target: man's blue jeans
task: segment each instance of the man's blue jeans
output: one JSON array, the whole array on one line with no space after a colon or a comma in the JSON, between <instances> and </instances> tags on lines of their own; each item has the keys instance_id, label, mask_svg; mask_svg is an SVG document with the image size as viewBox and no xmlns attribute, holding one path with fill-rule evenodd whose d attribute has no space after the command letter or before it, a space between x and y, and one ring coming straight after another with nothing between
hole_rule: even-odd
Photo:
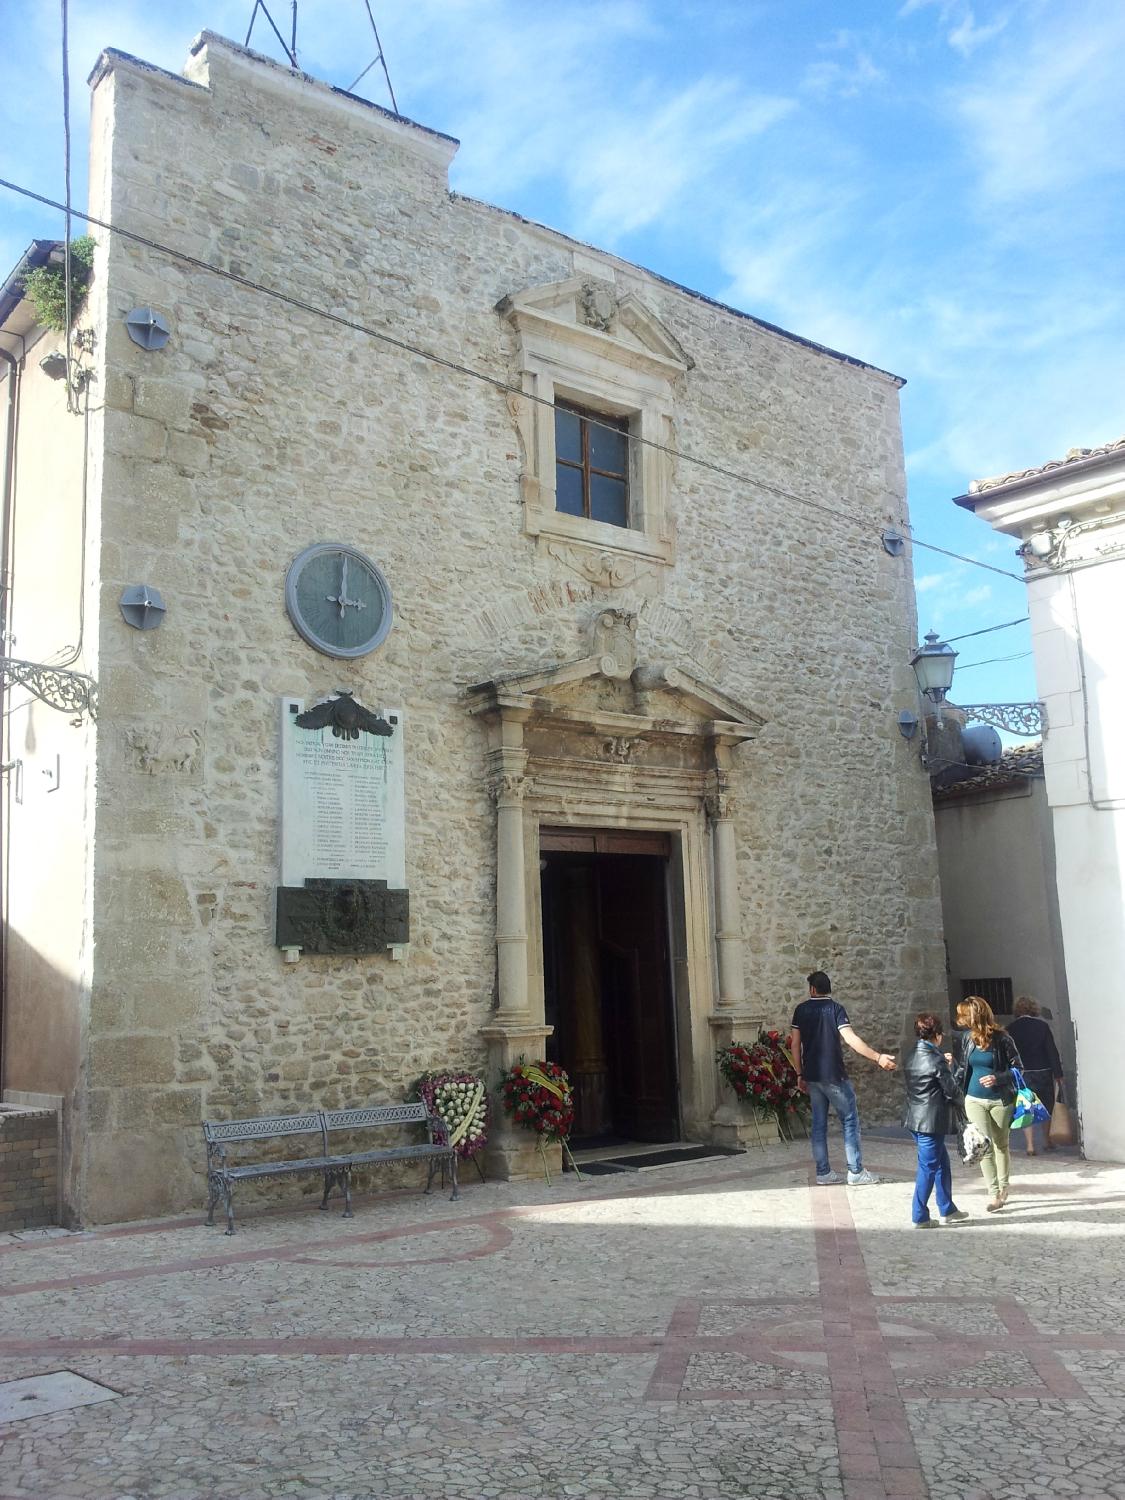
<instances>
[{"instance_id":1,"label":"man's blue jeans","mask_svg":"<svg viewBox=\"0 0 1125 1500\"><path fill-rule=\"evenodd\" d=\"M822 1176L830 1173L827 1139L828 1110L830 1105L839 1117L843 1132L845 1154L849 1173L862 1172L861 1142L858 1109L854 1088L850 1081L846 1079L838 1083L822 1083L810 1080L807 1083L812 1115L811 1146L817 1175Z\"/></svg>"},{"instance_id":2,"label":"man's blue jeans","mask_svg":"<svg viewBox=\"0 0 1125 1500\"><path fill-rule=\"evenodd\" d=\"M944 1135L912 1132L917 1146L917 1175L912 1210L913 1223L925 1222L930 1217L928 1205L930 1196L936 1185L936 1198L939 1214L943 1217L955 1211L951 1193L951 1165Z\"/></svg>"}]
</instances>

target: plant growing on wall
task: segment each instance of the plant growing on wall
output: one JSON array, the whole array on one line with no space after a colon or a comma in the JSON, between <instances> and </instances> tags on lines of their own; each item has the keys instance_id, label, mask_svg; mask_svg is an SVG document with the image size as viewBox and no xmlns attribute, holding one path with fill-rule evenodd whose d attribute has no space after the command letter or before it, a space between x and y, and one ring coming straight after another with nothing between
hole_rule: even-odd
<instances>
[{"instance_id":1,"label":"plant growing on wall","mask_svg":"<svg viewBox=\"0 0 1125 1500\"><path fill-rule=\"evenodd\" d=\"M56 332L65 332L67 297L64 262L56 262L28 271L23 279L23 293L33 303L39 323ZM87 234L70 243L70 297L72 318L84 299L91 279L93 259L96 241Z\"/></svg>"}]
</instances>

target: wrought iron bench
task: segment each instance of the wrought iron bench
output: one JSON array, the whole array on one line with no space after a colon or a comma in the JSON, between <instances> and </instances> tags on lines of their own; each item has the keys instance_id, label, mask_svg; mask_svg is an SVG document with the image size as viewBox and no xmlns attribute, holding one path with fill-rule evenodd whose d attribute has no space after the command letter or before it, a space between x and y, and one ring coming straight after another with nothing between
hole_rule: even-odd
<instances>
[{"instance_id":1,"label":"wrought iron bench","mask_svg":"<svg viewBox=\"0 0 1125 1500\"><path fill-rule=\"evenodd\" d=\"M422 1159L429 1163L425 1192L429 1194L437 1166L449 1164L454 1200L459 1197L456 1150L448 1144L448 1134L441 1118L428 1112L424 1102L331 1111L318 1110L299 1115L260 1117L229 1121L203 1121L202 1127L207 1148L208 1206L206 1223L213 1226L215 1207L221 1199L227 1215L227 1236L234 1233L233 1192L236 1182L318 1171L324 1178L324 1193L320 1208L326 1210L333 1187L341 1186L345 1200L344 1217L351 1217L351 1175L354 1168L394 1161ZM417 1123L426 1125L426 1143L332 1152L330 1141L331 1132L360 1132ZM315 1136L318 1150L313 1154L231 1165L227 1148L245 1143L275 1141L299 1136Z\"/></svg>"}]
</instances>

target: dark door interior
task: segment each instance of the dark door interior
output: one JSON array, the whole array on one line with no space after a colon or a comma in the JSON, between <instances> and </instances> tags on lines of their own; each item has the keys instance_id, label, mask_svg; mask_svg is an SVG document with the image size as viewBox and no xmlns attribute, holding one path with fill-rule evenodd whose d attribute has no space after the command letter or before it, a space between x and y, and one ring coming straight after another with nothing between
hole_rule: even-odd
<instances>
[{"instance_id":1,"label":"dark door interior","mask_svg":"<svg viewBox=\"0 0 1125 1500\"><path fill-rule=\"evenodd\" d=\"M679 1139L674 1019L670 975L666 892L668 843L662 835L624 835L541 831L546 1020L556 1028L548 1043L548 1055L567 1070L575 1090L576 1116L572 1140L584 1143L612 1139L658 1141ZM590 847L573 847L583 839Z\"/></svg>"}]
</instances>

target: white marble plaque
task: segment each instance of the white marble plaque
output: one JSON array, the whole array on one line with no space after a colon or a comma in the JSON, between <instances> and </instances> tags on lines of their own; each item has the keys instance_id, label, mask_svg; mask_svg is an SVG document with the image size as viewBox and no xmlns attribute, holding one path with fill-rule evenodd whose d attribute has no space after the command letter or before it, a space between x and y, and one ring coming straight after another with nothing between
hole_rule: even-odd
<instances>
[{"instance_id":1,"label":"white marble plaque","mask_svg":"<svg viewBox=\"0 0 1125 1500\"><path fill-rule=\"evenodd\" d=\"M309 878L383 880L391 889L405 889L405 823L403 714L400 708L380 708L377 712L393 726L392 736L378 736L362 731L358 739L337 738L330 727L316 730L298 728L295 717L306 708L303 699L286 696L281 699L281 879L284 886L300 886Z\"/></svg>"}]
</instances>

